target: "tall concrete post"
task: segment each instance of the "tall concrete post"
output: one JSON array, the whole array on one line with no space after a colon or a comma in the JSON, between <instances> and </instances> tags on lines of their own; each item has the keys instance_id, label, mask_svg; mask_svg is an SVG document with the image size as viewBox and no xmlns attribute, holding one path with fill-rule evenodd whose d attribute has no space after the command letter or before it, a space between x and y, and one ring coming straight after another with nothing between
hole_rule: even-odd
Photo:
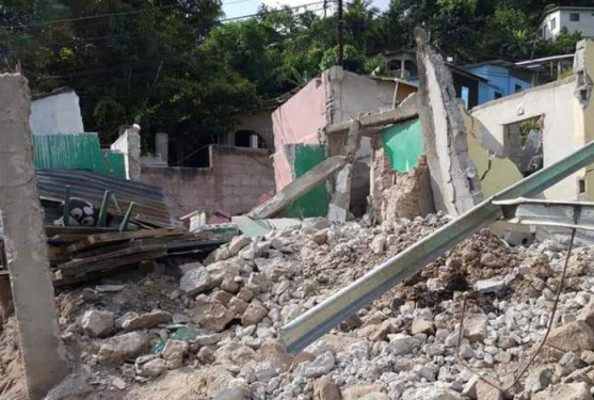
<instances>
[{"instance_id":1,"label":"tall concrete post","mask_svg":"<svg viewBox=\"0 0 594 400\"><path fill-rule=\"evenodd\" d=\"M168 163L169 147L169 142L168 133L164 132L159 132L155 134L155 149L156 154L160 156L160 159L166 163Z\"/></svg>"},{"instance_id":2,"label":"tall concrete post","mask_svg":"<svg viewBox=\"0 0 594 400\"><path fill-rule=\"evenodd\" d=\"M3 224L7 257L19 334L21 355L24 367L29 398L35 400L43 398L50 389L64 378L69 373L64 346L60 339L53 289L49 267L46 236L43 225L43 214L39 200L34 169L31 133L29 125L30 105L30 97L27 81L21 74L0 74L0 140L2 144L0 151L0 208L3 212Z\"/></svg>"}]
</instances>

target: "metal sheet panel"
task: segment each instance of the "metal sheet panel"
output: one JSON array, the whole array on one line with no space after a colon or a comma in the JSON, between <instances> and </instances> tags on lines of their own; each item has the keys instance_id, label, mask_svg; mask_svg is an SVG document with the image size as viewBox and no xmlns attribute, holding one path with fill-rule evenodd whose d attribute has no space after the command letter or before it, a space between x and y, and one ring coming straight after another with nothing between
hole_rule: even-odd
<instances>
[{"instance_id":1,"label":"metal sheet panel","mask_svg":"<svg viewBox=\"0 0 594 400\"><path fill-rule=\"evenodd\" d=\"M34 155L34 159L36 168L45 169L75 169L88 170L106 176L121 178L125 178L125 171L123 154L102 151L100 145L97 133L79 133L75 134L33 135Z\"/></svg>"},{"instance_id":2,"label":"metal sheet panel","mask_svg":"<svg viewBox=\"0 0 594 400\"><path fill-rule=\"evenodd\" d=\"M79 197L92 203L95 207L99 208L105 190L109 190L115 195L121 210L110 204L109 212L116 215L123 215L131 202L135 203L133 218L160 227L169 227L172 222L163 191L160 187L145 184L133 181L103 176L88 171L49 169L50 170L36 169L39 196L56 200L64 200L66 186L70 186L71 197Z\"/></svg>"}]
</instances>

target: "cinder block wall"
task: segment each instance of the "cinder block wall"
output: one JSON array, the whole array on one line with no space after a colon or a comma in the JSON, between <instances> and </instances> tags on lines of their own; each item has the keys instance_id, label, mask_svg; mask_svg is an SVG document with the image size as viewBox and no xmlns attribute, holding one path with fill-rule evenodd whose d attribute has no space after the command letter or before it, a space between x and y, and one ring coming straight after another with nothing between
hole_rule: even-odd
<instances>
[{"instance_id":1,"label":"cinder block wall","mask_svg":"<svg viewBox=\"0 0 594 400\"><path fill-rule=\"evenodd\" d=\"M258 199L262 194L272 192L275 186L274 179L274 172L269 150L211 145L210 150L210 168L167 167L143 165L140 181L151 184L161 186L169 200L172 214L178 217L196 210L213 211L219 210L228 212L232 214L241 214L249 211L257 205Z\"/></svg>"}]
</instances>

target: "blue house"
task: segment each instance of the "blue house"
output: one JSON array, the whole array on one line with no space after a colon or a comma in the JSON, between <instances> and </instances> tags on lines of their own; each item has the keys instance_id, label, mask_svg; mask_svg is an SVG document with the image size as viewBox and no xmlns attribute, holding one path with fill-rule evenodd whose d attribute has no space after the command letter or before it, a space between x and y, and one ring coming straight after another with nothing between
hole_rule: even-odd
<instances>
[{"instance_id":1,"label":"blue house","mask_svg":"<svg viewBox=\"0 0 594 400\"><path fill-rule=\"evenodd\" d=\"M532 87L533 77L534 72L526 68L517 66L516 64L502 60L493 60L464 66L464 69L487 80L479 82L478 97L478 105L492 100L519 92Z\"/></svg>"}]
</instances>

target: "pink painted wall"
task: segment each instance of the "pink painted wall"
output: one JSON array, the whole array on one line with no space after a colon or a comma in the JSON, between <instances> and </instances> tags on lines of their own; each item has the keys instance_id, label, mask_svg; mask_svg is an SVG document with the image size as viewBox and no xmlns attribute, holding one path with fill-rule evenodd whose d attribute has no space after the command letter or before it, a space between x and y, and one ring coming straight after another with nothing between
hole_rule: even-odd
<instances>
[{"instance_id":1,"label":"pink painted wall","mask_svg":"<svg viewBox=\"0 0 594 400\"><path fill-rule=\"evenodd\" d=\"M273 155L276 187L278 191L292 181L293 177L288 155L285 150L285 144L301 143L318 144L318 130L326 126L326 98L325 85L322 79L318 77L311 81L295 95L272 113L272 120L276 153Z\"/></svg>"}]
</instances>

